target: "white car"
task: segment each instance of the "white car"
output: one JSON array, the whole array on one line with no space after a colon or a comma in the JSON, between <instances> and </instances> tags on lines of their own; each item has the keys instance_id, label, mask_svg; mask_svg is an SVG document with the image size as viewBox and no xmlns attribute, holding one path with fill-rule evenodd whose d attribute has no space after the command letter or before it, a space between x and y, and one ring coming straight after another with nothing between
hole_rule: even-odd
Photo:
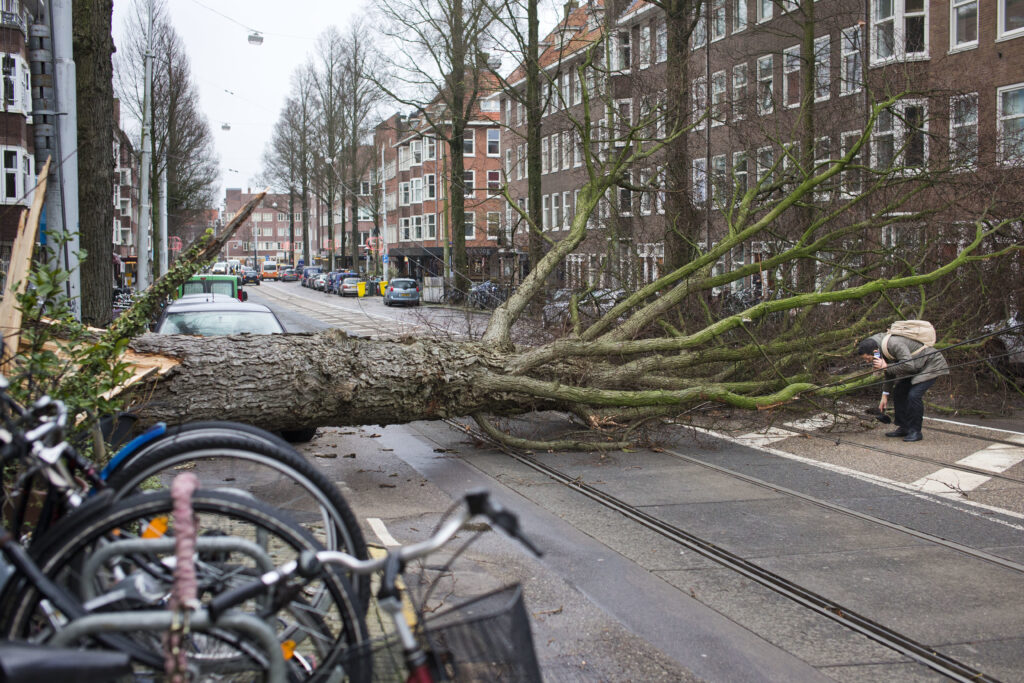
<instances>
[{"instance_id":1,"label":"white car","mask_svg":"<svg viewBox=\"0 0 1024 683\"><path fill-rule=\"evenodd\" d=\"M212 267L211 274L220 275L224 275L228 274L228 262L215 262Z\"/></svg>"}]
</instances>

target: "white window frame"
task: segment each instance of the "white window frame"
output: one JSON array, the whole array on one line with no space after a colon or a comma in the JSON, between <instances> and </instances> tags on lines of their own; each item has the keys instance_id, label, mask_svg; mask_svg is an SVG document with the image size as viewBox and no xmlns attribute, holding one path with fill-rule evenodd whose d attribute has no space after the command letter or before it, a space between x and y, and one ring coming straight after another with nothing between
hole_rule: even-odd
<instances>
[{"instance_id":1,"label":"white window frame","mask_svg":"<svg viewBox=\"0 0 1024 683\"><path fill-rule=\"evenodd\" d=\"M757 15L756 19L757 23L762 23L770 20L773 18L774 8L774 0L756 0L757 5L756 6Z\"/></svg>"},{"instance_id":2,"label":"white window frame","mask_svg":"<svg viewBox=\"0 0 1024 683\"><path fill-rule=\"evenodd\" d=\"M629 73L631 68L632 52L630 29L628 28L618 31L614 34L615 38L614 52L615 58L615 71L622 73Z\"/></svg>"},{"instance_id":3,"label":"white window frame","mask_svg":"<svg viewBox=\"0 0 1024 683\"><path fill-rule=\"evenodd\" d=\"M486 225L485 232L487 240L497 241L501 233L501 212L495 211L488 211L486 214ZM493 236L492 235L492 225L494 225Z\"/></svg>"},{"instance_id":4,"label":"white window frame","mask_svg":"<svg viewBox=\"0 0 1024 683\"><path fill-rule=\"evenodd\" d=\"M561 225L560 204L560 193L556 192L550 195L550 208L551 212L550 219L550 226L552 231L556 231L560 229Z\"/></svg>"},{"instance_id":5,"label":"white window frame","mask_svg":"<svg viewBox=\"0 0 1024 683\"><path fill-rule=\"evenodd\" d=\"M549 205L550 201L549 195L542 195L542 230L548 230L550 225Z\"/></svg>"},{"instance_id":6,"label":"white window frame","mask_svg":"<svg viewBox=\"0 0 1024 683\"><path fill-rule=\"evenodd\" d=\"M922 11L906 12L906 0L871 0L871 44L872 48L871 63L876 64L927 59L929 55L929 34L930 24L929 1L921 0L923 7ZM907 52L906 46L907 40L906 28L908 20L923 16L923 49L918 52ZM892 53L885 56L880 50L886 43L880 36L880 28L891 23ZM880 3L891 3L892 15L879 16Z\"/></svg>"},{"instance_id":7,"label":"white window frame","mask_svg":"<svg viewBox=\"0 0 1024 683\"><path fill-rule=\"evenodd\" d=\"M643 216L651 215L654 201L652 192L648 187L650 182L651 172L649 168L639 169L639 187L646 188L640 192L639 205L639 214Z\"/></svg>"},{"instance_id":8,"label":"white window frame","mask_svg":"<svg viewBox=\"0 0 1024 683\"><path fill-rule=\"evenodd\" d=\"M401 241L411 241L410 219L406 217L404 218L400 218L399 223L399 237Z\"/></svg>"},{"instance_id":9,"label":"white window frame","mask_svg":"<svg viewBox=\"0 0 1024 683\"><path fill-rule=\"evenodd\" d=\"M706 158L700 157L692 160L692 185L693 201L696 206L703 206L706 204L708 197L708 178Z\"/></svg>"},{"instance_id":10,"label":"white window frame","mask_svg":"<svg viewBox=\"0 0 1024 683\"><path fill-rule=\"evenodd\" d=\"M500 129L496 128L488 128L486 133L487 141L487 156L500 158L501 154L500 133Z\"/></svg>"},{"instance_id":11,"label":"white window frame","mask_svg":"<svg viewBox=\"0 0 1024 683\"><path fill-rule=\"evenodd\" d=\"M997 88L996 99L997 133L997 161L1004 166L1024 166L1024 106L1020 113L1009 116L1003 114L1004 95L1017 91L1021 91L1021 97L1024 98L1024 82ZM1021 138L1017 144L1021 154L1008 159L1004 127L1007 120L1021 121Z\"/></svg>"},{"instance_id":12,"label":"white window frame","mask_svg":"<svg viewBox=\"0 0 1024 683\"><path fill-rule=\"evenodd\" d=\"M892 131L881 131L887 135L891 133L893 140L893 149L896 156L892 161L893 168L902 168L904 174L919 172L927 168L929 160L928 108L926 100L909 99L900 101L892 105ZM906 157L907 151L907 137L909 130L906 121L906 110L911 107L920 107L922 111L922 126L921 130L923 159L920 166L907 166ZM876 128L872 135L872 148L871 152L872 168L881 169L879 164L875 140L883 136L877 132L878 128L876 123Z\"/></svg>"},{"instance_id":13,"label":"white window frame","mask_svg":"<svg viewBox=\"0 0 1024 683\"><path fill-rule=\"evenodd\" d=\"M435 174L426 174L424 177L424 198L427 200L432 200L437 198L436 183L436 178Z\"/></svg>"},{"instance_id":14,"label":"white window frame","mask_svg":"<svg viewBox=\"0 0 1024 683\"><path fill-rule=\"evenodd\" d=\"M848 95L861 92L863 87L863 55L862 51L863 39L863 26L855 25L842 30L840 46L841 56L840 95ZM853 76L855 80L848 78Z\"/></svg>"},{"instance_id":15,"label":"white window frame","mask_svg":"<svg viewBox=\"0 0 1024 683\"><path fill-rule=\"evenodd\" d=\"M748 155L746 151L737 151L732 154L732 170L730 178L732 179L732 193L734 196L734 204L739 204L749 187ZM741 189L739 181L741 175L743 180Z\"/></svg>"},{"instance_id":16,"label":"white window frame","mask_svg":"<svg viewBox=\"0 0 1024 683\"><path fill-rule=\"evenodd\" d=\"M622 147L626 145L626 140L630 133L633 123L633 114L632 99L628 98L615 100L614 114L615 122L615 147Z\"/></svg>"},{"instance_id":17,"label":"white window frame","mask_svg":"<svg viewBox=\"0 0 1024 683\"><path fill-rule=\"evenodd\" d=\"M802 84L802 79L800 75L800 46L796 45L783 50L782 81L782 101L785 108L795 108L800 106L801 102L801 97L800 88ZM796 86L796 96L793 102L793 93L791 89L792 74L796 74L795 78Z\"/></svg>"},{"instance_id":18,"label":"white window frame","mask_svg":"<svg viewBox=\"0 0 1024 683\"><path fill-rule=\"evenodd\" d=\"M709 188L711 195L711 199L715 207L723 207L727 205L727 185L728 173L727 158L725 154L721 154L712 156L709 180Z\"/></svg>"},{"instance_id":19,"label":"white window frame","mask_svg":"<svg viewBox=\"0 0 1024 683\"><path fill-rule=\"evenodd\" d=\"M851 198L859 195L863 189L863 181L861 167L864 154L863 146L859 153L852 159L850 163L842 173L842 177L840 181L840 191L843 197ZM841 147L840 151L844 158L855 143L863 135L861 130L843 132L840 137ZM856 189L851 189L852 185L851 180L855 181Z\"/></svg>"},{"instance_id":20,"label":"white window frame","mask_svg":"<svg viewBox=\"0 0 1024 683\"><path fill-rule=\"evenodd\" d=\"M410 140L409 151L410 149L410 166L414 166L422 164L422 140L418 139Z\"/></svg>"},{"instance_id":21,"label":"white window frame","mask_svg":"<svg viewBox=\"0 0 1024 683\"><path fill-rule=\"evenodd\" d=\"M692 80L692 107L693 115L695 120L694 125L694 130L702 130L706 124L708 114L707 107L708 103L707 98L707 81L706 76L702 75Z\"/></svg>"},{"instance_id":22,"label":"white window frame","mask_svg":"<svg viewBox=\"0 0 1024 683\"><path fill-rule=\"evenodd\" d=\"M979 94L975 92L956 96L950 98L949 122L950 126L950 163L958 166L962 164L966 168L972 168L977 165L979 148L978 126L979 120ZM965 152L966 145L962 145L962 134L966 131L969 139L973 136L973 143L969 156ZM966 109L957 106L962 103L973 105ZM966 118L962 116L964 112L968 113Z\"/></svg>"},{"instance_id":23,"label":"white window frame","mask_svg":"<svg viewBox=\"0 0 1024 683\"><path fill-rule=\"evenodd\" d=\"M733 95L731 104L732 120L736 121L740 121L744 119L748 99L747 94L747 90L749 85L748 70L748 63L744 63L735 65L732 70L732 91Z\"/></svg>"},{"instance_id":24,"label":"white window frame","mask_svg":"<svg viewBox=\"0 0 1024 683\"><path fill-rule=\"evenodd\" d=\"M573 167L580 167L583 162L583 150L582 139L578 130L574 129L572 132L573 136Z\"/></svg>"},{"instance_id":25,"label":"white window frame","mask_svg":"<svg viewBox=\"0 0 1024 683\"><path fill-rule=\"evenodd\" d=\"M654 33L655 56L654 57L656 63L661 63L667 60L667 26L664 20L657 21L657 24Z\"/></svg>"},{"instance_id":26,"label":"white window frame","mask_svg":"<svg viewBox=\"0 0 1024 683\"><path fill-rule=\"evenodd\" d=\"M831 43L830 36L826 34L815 39L814 44L815 73L814 94L815 102L827 101L831 95Z\"/></svg>"},{"instance_id":27,"label":"white window frame","mask_svg":"<svg viewBox=\"0 0 1024 683\"><path fill-rule=\"evenodd\" d=\"M471 240L475 239L475 212L467 211L464 215L464 224L465 240Z\"/></svg>"},{"instance_id":28,"label":"white window frame","mask_svg":"<svg viewBox=\"0 0 1024 683\"><path fill-rule=\"evenodd\" d=\"M470 127L465 129L463 135L463 157L475 157L475 136L476 130Z\"/></svg>"},{"instance_id":29,"label":"white window frame","mask_svg":"<svg viewBox=\"0 0 1024 683\"><path fill-rule=\"evenodd\" d=\"M424 136L424 154L423 156L424 160L436 160L436 152L437 140L432 136Z\"/></svg>"},{"instance_id":30,"label":"white window frame","mask_svg":"<svg viewBox=\"0 0 1024 683\"><path fill-rule=\"evenodd\" d=\"M423 191L423 177L411 178L409 182L410 192L410 200L412 204L417 204L422 203L424 194Z\"/></svg>"},{"instance_id":31,"label":"white window frame","mask_svg":"<svg viewBox=\"0 0 1024 683\"><path fill-rule=\"evenodd\" d=\"M727 87L727 80L726 71L722 70L713 73L711 80L711 116L712 126L723 126L727 119L726 109Z\"/></svg>"},{"instance_id":32,"label":"white window frame","mask_svg":"<svg viewBox=\"0 0 1024 683\"><path fill-rule=\"evenodd\" d=\"M421 241L423 238L423 219L422 215L416 215L411 217L411 227L413 241Z\"/></svg>"},{"instance_id":33,"label":"white window frame","mask_svg":"<svg viewBox=\"0 0 1024 683\"><path fill-rule=\"evenodd\" d=\"M569 205L570 191L563 191L562 196L562 230L568 230L570 226Z\"/></svg>"},{"instance_id":34,"label":"white window frame","mask_svg":"<svg viewBox=\"0 0 1024 683\"><path fill-rule=\"evenodd\" d=\"M571 130L562 131L561 150L561 167L564 171L570 169L571 165Z\"/></svg>"},{"instance_id":35,"label":"white window frame","mask_svg":"<svg viewBox=\"0 0 1024 683\"><path fill-rule=\"evenodd\" d=\"M541 138L541 175L549 173L549 140L546 136Z\"/></svg>"},{"instance_id":36,"label":"white window frame","mask_svg":"<svg viewBox=\"0 0 1024 683\"><path fill-rule=\"evenodd\" d=\"M732 10L733 14L732 29L733 34L744 31L748 25L748 11L747 0L733 0Z\"/></svg>"},{"instance_id":37,"label":"white window frame","mask_svg":"<svg viewBox=\"0 0 1024 683\"><path fill-rule=\"evenodd\" d=\"M757 91L756 92L757 102L756 107L758 115L771 115L774 111L774 55L769 54L762 56L757 59L756 66ZM768 98L764 98L765 83L767 86Z\"/></svg>"},{"instance_id":38,"label":"white window frame","mask_svg":"<svg viewBox=\"0 0 1024 683\"><path fill-rule=\"evenodd\" d=\"M474 198L476 185L475 180L475 170L464 170L463 174L464 176L464 198Z\"/></svg>"},{"instance_id":39,"label":"white window frame","mask_svg":"<svg viewBox=\"0 0 1024 683\"><path fill-rule=\"evenodd\" d=\"M950 52L972 49L978 47L979 19L979 0L950 0ZM974 39L958 42L958 29L961 24L958 10L967 9L973 7L974 14L973 25ZM998 0L1001 7L1005 0Z\"/></svg>"},{"instance_id":40,"label":"white window frame","mask_svg":"<svg viewBox=\"0 0 1024 683\"><path fill-rule=\"evenodd\" d=\"M727 34L728 30L727 18L726 14L727 0L711 0L710 27L711 42L716 42L725 38Z\"/></svg>"},{"instance_id":41,"label":"white window frame","mask_svg":"<svg viewBox=\"0 0 1024 683\"><path fill-rule=\"evenodd\" d=\"M411 199L410 182L399 182L399 206L409 206Z\"/></svg>"},{"instance_id":42,"label":"white window frame","mask_svg":"<svg viewBox=\"0 0 1024 683\"><path fill-rule=\"evenodd\" d=\"M436 239L437 233L436 229L437 217L434 213L425 214L424 228L427 239Z\"/></svg>"},{"instance_id":43,"label":"white window frame","mask_svg":"<svg viewBox=\"0 0 1024 683\"><path fill-rule=\"evenodd\" d=\"M498 170L487 170L487 188L486 192L488 197L494 197L501 196L502 194L501 172Z\"/></svg>"},{"instance_id":44,"label":"white window frame","mask_svg":"<svg viewBox=\"0 0 1024 683\"><path fill-rule=\"evenodd\" d=\"M524 146L521 144L516 147L516 179L520 181L523 177L523 171L525 162L523 156Z\"/></svg>"},{"instance_id":45,"label":"white window frame","mask_svg":"<svg viewBox=\"0 0 1024 683\"><path fill-rule=\"evenodd\" d=\"M578 71L573 73L572 84L572 104L577 105L581 103L583 98L583 85Z\"/></svg>"},{"instance_id":46,"label":"white window frame","mask_svg":"<svg viewBox=\"0 0 1024 683\"><path fill-rule=\"evenodd\" d=\"M771 146L758 148L755 157L755 179L758 184L762 183L770 175L775 164L774 151ZM765 153L767 153L768 164L762 163Z\"/></svg>"},{"instance_id":47,"label":"white window frame","mask_svg":"<svg viewBox=\"0 0 1024 683\"><path fill-rule=\"evenodd\" d=\"M997 41L1007 40L1019 37L1024 35L1024 23L1022 26L1008 30L1006 28L1006 0L997 0Z\"/></svg>"},{"instance_id":48,"label":"white window frame","mask_svg":"<svg viewBox=\"0 0 1024 683\"><path fill-rule=\"evenodd\" d=\"M651 28L649 24L644 24L639 27L639 35L637 61L639 69L647 69L651 64Z\"/></svg>"}]
</instances>

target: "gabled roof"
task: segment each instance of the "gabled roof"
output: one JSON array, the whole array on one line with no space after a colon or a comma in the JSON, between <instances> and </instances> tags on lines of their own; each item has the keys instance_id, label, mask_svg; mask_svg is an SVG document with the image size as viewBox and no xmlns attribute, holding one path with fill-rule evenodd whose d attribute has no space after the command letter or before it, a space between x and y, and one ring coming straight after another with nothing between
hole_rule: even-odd
<instances>
[{"instance_id":1,"label":"gabled roof","mask_svg":"<svg viewBox=\"0 0 1024 683\"><path fill-rule=\"evenodd\" d=\"M565 60L574 55L587 49L601 38L604 33L603 22L593 26L589 20L592 13L603 14L604 8L604 0L591 0L571 11L541 42L542 51L539 57L539 66L543 69ZM508 83L515 84L525 78L525 67L521 64L508 78Z\"/></svg>"}]
</instances>

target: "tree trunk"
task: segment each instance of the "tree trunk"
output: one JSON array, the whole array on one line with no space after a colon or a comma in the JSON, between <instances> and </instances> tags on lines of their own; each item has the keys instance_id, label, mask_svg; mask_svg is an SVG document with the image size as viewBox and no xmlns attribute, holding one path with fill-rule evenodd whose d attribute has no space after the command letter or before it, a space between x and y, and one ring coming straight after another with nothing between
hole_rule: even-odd
<instances>
[{"instance_id":1,"label":"tree trunk","mask_svg":"<svg viewBox=\"0 0 1024 683\"><path fill-rule=\"evenodd\" d=\"M160 420L176 424L215 416L276 430L332 425L387 424L459 416L481 411L490 413L525 412L537 403L496 391L491 379L506 374L505 357L490 347L474 343L424 339L395 341L353 339L335 330L316 334L254 335L202 338L147 334L131 342L134 350L182 358L182 364L159 382L138 389L132 401L146 425Z\"/></svg>"},{"instance_id":2,"label":"tree trunk","mask_svg":"<svg viewBox=\"0 0 1024 683\"><path fill-rule=\"evenodd\" d=\"M88 254L81 268L81 298L83 322L96 326L107 325L112 315L113 268L112 264L113 186L114 161L112 151L114 122L111 54L115 51L111 34L112 0L81 0L73 4L73 48L76 60L77 77L78 139L77 161L79 169L80 245Z\"/></svg>"}]
</instances>

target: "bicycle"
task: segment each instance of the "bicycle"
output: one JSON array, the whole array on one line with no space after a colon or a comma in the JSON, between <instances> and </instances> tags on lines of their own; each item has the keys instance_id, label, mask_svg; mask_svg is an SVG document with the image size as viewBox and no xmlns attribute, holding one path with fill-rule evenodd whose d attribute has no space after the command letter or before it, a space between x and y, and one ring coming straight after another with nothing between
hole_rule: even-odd
<instances>
[{"instance_id":1,"label":"bicycle","mask_svg":"<svg viewBox=\"0 0 1024 683\"><path fill-rule=\"evenodd\" d=\"M346 675L355 680L405 680L417 683L452 680L542 681L520 585L511 585L425 619L423 609L438 580L431 581L417 616L415 628L409 625L404 615L398 579L410 562L430 556L451 541L474 517L482 516L539 557L541 553L520 531L517 516L494 502L486 490L466 494L454 507L458 511L425 541L389 550L383 558L362 560L340 551L303 552L299 558L261 576L259 580L214 596L207 609L214 621L239 606L291 582L296 577L334 565L358 575L380 574L380 586L376 595L381 610L391 619L392 632L384 637L336 650L319 666L311 680L337 680ZM452 561L483 532L477 532L439 569L438 577L448 572Z\"/></svg>"},{"instance_id":2,"label":"bicycle","mask_svg":"<svg viewBox=\"0 0 1024 683\"><path fill-rule=\"evenodd\" d=\"M277 505L311 526L319 523L319 538L326 548L347 550L360 557L369 556L359 523L338 488L284 440L255 426L213 420L172 427L159 423L123 445L101 472L64 440L68 417L62 403L44 398L24 409L6 394L7 382L0 376L0 419L13 440L4 448L24 450L39 447L45 451L50 471L44 470L50 492L43 503L39 523L34 525L33 534L44 534L51 519L59 517L67 506L79 506L89 492L73 487L72 469L80 474L93 492L112 488L115 501L137 491L144 484L154 482L167 486L171 477L183 468L215 469L225 484L244 480L251 489L272 491ZM25 526L27 506L32 498L34 479L32 469L9 498L20 498L20 508L15 511L11 528L18 534ZM369 586L360 580L356 586L363 604L369 601ZM72 467L62 469L66 459Z\"/></svg>"}]
</instances>

